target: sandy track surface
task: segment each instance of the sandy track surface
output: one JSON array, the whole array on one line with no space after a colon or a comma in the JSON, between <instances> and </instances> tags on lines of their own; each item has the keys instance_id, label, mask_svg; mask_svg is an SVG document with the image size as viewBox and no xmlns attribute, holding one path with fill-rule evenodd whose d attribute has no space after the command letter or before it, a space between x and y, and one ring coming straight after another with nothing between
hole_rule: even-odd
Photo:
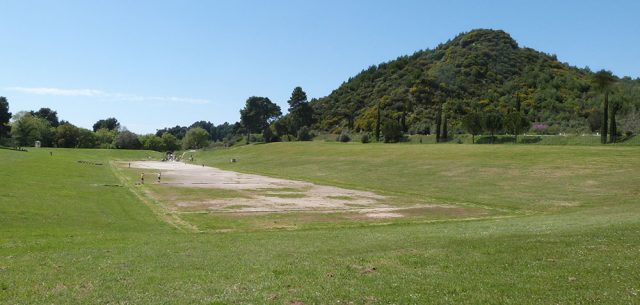
<instances>
[{"instance_id":1,"label":"sandy track surface","mask_svg":"<svg viewBox=\"0 0 640 305\"><path fill-rule=\"evenodd\" d=\"M158 171L162 172L163 185L179 187L224 189L241 191L250 198L209 199L198 201L186 201L174 203L179 207L188 208L200 208L204 210L214 210L227 211L231 208L236 212L269 212L307 210L332 211L343 210L359 210L364 213L378 212L395 209L380 202L386 198L371 192L352 190L337 187L318 185L307 182L274 178L258 175L242 173L176 162L139 161L131 163L131 167L147 170L149 181L155 181L155 175Z\"/></svg>"}]
</instances>

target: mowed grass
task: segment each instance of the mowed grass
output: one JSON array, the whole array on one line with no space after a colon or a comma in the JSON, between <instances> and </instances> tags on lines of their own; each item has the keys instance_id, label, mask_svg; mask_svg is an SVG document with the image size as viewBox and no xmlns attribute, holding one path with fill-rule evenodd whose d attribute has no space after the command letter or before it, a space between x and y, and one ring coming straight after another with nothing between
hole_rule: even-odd
<instances>
[{"instance_id":1,"label":"mowed grass","mask_svg":"<svg viewBox=\"0 0 640 305\"><path fill-rule=\"evenodd\" d=\"M195 154L196 162L231 170L304 180L317 183L378 192L384 195L398 196L408 201L417 200L424 202L447 203L527 213L569 211L585 207L617 206L638 203L640 179L640 149L632 147L586 147L564 146L498 145L434 145L335 143L305 142L245 146L213 152L206 151ZM230 163L229 158L236 158L238 163Z\"/></svg>"},{"instance_id":2,"label":"mowed grass","mask_svg":"<svg viewBox=\"0 0 640 305\"><path fill-rule=\"evenodd\" d=\"M75 150L33 150L27 153L0 150L0 304L291 304L297 302L308 304L428 304L632 304L640 302L640 208L638 204L640 179L638 149L617 147L584 147L433 145L374 145L318 143L252 145L244 148L198 154L195 161L241 171L259 173L448 203L474 205L504 210L514 217L507 218L425 223L404 222L354 227L224 233L186 233L167 224L125 187L108 166L109 159L143 159L154 153L121 151ZM78 164L77 160L101 161L105 166ZM239 158L239 163L227 163L230 156Z\"/></svg>"}]
</instances>

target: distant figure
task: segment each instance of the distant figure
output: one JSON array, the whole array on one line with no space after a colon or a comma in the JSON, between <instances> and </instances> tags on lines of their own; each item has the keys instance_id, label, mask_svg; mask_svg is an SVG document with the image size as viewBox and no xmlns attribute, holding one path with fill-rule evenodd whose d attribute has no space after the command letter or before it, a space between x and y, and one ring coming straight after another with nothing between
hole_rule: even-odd
<instances>
[{"instance_id":1,"label":"distant figure","mask_svg":"<svg viewBox=\"0 0 640 305\"><path fill-rule=\"evenodd\" d=\"M161 183L161 172L158 172L157 177L157 183Z\"/></svg>"},{"instance_id":2,"label":"distant figure","mask_svg":"<svg viewBox=\"0 0 640 305\"><path fill-rule=\"evenodd\" d=\"M131 167L131 163L128 163L128 167L130 168Z\"/></svg>"},{"instance_id":3,"label":"distant figure","mask_svg":"<svg viewBox=\"0 0 640 305\"><path fill-rule=\"evenodd\" d=\"M52 156L52 151L50 151L50 156Z\"/></svg>"},{"instance_id":4,"label":"distant figure","mask_svg":"<svg viewBox=\"0 0 640 305\"><path fill-rule=\"evenodd\" d=\"M140 183L143 184L144 184L144 173L141 173L140 179Z\"/></svg>"},{"instance_id":5,"label":"distant figure","mask_svg":"<svg viewBox=\"0 0 640 305\"><path fill-rule=\"evenodd\" d=\"M204 167L204 164L202 164L202 167Z\"/></svg>"}]
</instances>

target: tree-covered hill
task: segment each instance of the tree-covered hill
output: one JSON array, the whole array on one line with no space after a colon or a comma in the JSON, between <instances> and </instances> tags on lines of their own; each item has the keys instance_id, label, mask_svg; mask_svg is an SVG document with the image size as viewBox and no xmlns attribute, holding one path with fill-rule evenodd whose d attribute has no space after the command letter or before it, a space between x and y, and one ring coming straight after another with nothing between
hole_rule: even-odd
<instances>
[{"instance_id":1,"label":"tree-covered hill","mask_svg":"<svg viewBox=\"0 0 640 305\"><path fill-rule=\"evenodd\" d=\"M464 33L432 50L423 50L376 66L372 66L345 82L328 96L311 102L315 113L316 127L327 130L346 127L352 130L373 131L380 126L380 121L392 120L400 123L405 132L432 133L441 128L461 129L462 118L471 112L506 114L519 111L535 126L540 125L555 131L567 131L586 132L599 130L602 119L602 96L592 85L593 73L588 68L580 69L558 61L556 56L521 47L505 31L480 29ZM627 77L616 81L616 88L610 98L613 104L622 105L619 114L624 122L627 116L637 116L640 102L640 79L633 80Z\"/></svg>"}]
</instances>

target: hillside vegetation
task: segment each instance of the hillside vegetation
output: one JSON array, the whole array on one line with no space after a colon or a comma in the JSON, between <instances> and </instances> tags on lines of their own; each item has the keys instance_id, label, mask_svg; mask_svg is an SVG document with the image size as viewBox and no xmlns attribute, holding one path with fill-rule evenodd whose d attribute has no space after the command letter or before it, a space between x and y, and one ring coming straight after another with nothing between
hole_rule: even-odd
<instances>
[{"instance_id":1,"label":"hillside vegetation","mask_svg":"<svg viewBox=\"0 0 640 305\"><path fill-rule=\"evenodd\" d=\"M404 131L419 133L435 133L434 127L441 118L444 122L440 124L462 132L461 120L468 113L499 113L505 115L511 112L522 112L532 124L539 123L541 129L549 129L549 134L563 131L584 132L598 131L602 122L602 96L592 84L594 73L587 68L580 69L558 61L556 56L522 47L504 31L479 29L462 34L434 49L423 50L367 69L345 82L328 96L312 102L319 128L329 130L344 128L352 130L374 131L379 110L383 119L399 121ZM611 99L613 104L620 105L623 118L618 124L624 125L621 131L637 131L638 112L640 104L640 80L627 78L619 79Z\"/></svg>"}]
</instances>

